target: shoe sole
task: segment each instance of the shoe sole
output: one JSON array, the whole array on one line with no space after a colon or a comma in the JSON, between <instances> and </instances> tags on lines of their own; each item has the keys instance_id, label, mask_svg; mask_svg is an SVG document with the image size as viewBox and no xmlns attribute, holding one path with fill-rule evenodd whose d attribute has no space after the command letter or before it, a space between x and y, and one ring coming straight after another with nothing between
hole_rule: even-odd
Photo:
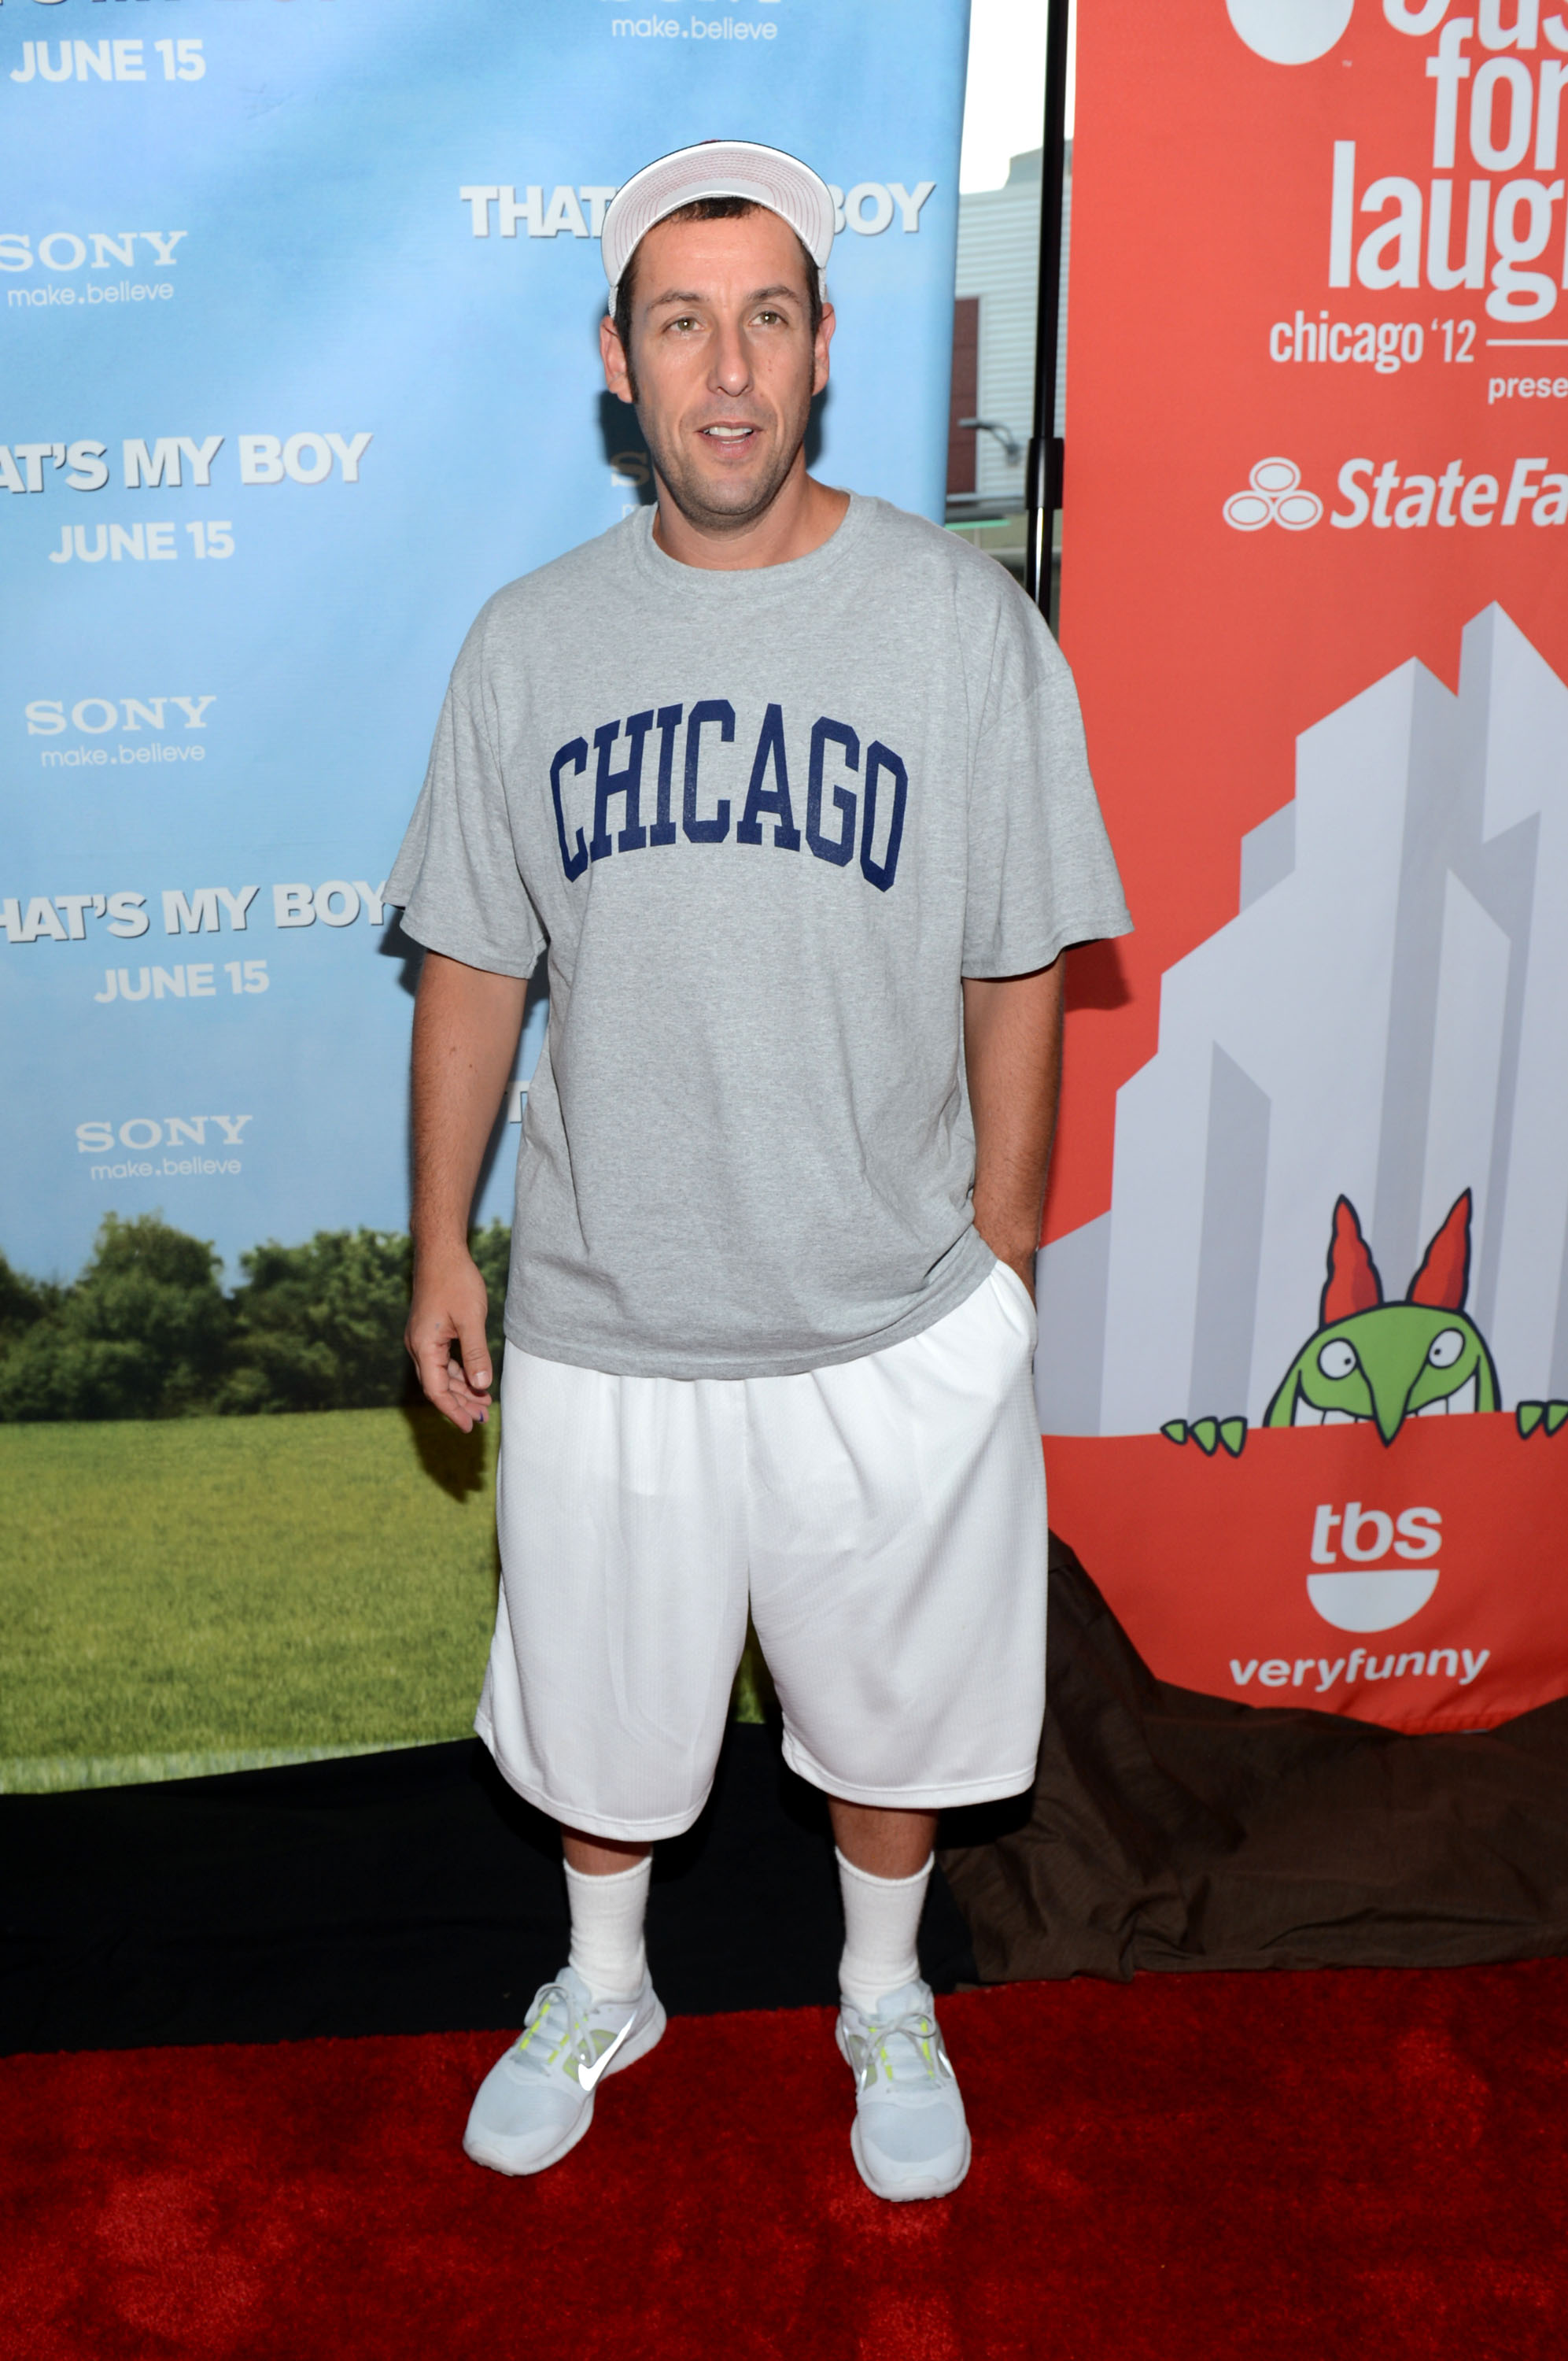
<instances>
[{"instance_id":1,"label":"shoe sole","mask_svg":"<svg viewBox=\"0 0 1568 2361\"><path fill-rule=\"evenodd\" d=\"M593 2120L597 2084L576 2122L553 2149L542 2157L529 2161L518 2161L513 2144L502 2141L489 2142L466 2133L463 2144L464 2153L475 2163L510 2177L527 2177L549 2169L565 2158L586 2135ZM638 2062L656 2047L666 2028L667 2015L655 1997L652 2014L644 2028L627 2042L604 2070L603 2081Z\"/></svg>"}]
</instances>

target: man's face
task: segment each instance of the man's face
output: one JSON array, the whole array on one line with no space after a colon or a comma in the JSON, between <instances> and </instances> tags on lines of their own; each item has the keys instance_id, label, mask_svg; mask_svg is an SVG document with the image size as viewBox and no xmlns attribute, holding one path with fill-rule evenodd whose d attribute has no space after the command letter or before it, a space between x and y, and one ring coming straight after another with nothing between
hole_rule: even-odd
<instances>
[{"instance_id":1,"label":"man's face","mask_svg":"<svg viewBox=\"0 0 1568 2361\"><path fill-rule=\"evenodd\" d=\"M659 477L686 520L702 531L740 531L765 512L802 454L810 401L827 382L833 315L828 309L813 338L805 258L795 235L779 216L760 209L741 218L656 224L638 248L631 329L635 398L620 340L607 321L601 338L609 389L635 407Z\"/></svg>"}]
</instances>

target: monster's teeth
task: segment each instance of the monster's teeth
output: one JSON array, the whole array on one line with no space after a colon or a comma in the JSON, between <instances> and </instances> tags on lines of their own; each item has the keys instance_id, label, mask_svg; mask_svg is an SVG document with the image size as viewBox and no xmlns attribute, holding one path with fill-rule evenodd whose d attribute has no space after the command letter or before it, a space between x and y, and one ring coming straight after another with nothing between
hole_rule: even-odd
<instances>
[{"instance_id":1,"label":"monster's teeth","mask_svg":"<svg viewBox=\"0 0 1568 2361\"><path fill-rule=\"evenodd\" d=\"M1464 1414L1476 1412L1476 1374L1473 1371L1469 1379L1451 1394L1439 1398L1421 1406L1415 1415L1421 1416Z\"/></svg>"},{"instance_id":2,"label":"monster's teeth","mask_svg":"<svg viewBox=\"0 0 1568 2361\"><path fill-rule=\"evenodd\" d=\"M1303 1393L1298 1391L1293 1409L1291 1424L1298 1427L1366 1423L1370 1422L1365 1417L1339 1408L1321 1409L1311 1403Z\"/></svg>"}]
</instances>

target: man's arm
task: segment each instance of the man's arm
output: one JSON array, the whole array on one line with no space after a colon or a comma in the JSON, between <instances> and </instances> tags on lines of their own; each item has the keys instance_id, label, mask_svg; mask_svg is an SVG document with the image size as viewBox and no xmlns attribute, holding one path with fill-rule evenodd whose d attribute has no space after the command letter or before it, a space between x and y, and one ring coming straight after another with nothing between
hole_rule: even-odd
<instances>
[{"instance_id":1,"label":"man's arm","mask_svg":"<svg viewBox=\"0 0 1568 2361\"><path fill-rule=\"evenodd\" d=\"M491 1373L486 1334L487 1290L466 1246L469 1218L482 1158L511 1071L527 992L526 981L472 968L433 952L426 952L418 989L412 1038L413 1235L414 1255L412 1301L404 1338L429 1400L465 1433L488 1415ZM461 1361L449 1357L455 1340Z\"/></svg>"},{"instance_id":2,"label":"man's arm","mask_svg":"<svg viewBox=\"0 0 1568 2361\"><path fill-rule=\"evenodd\" d=\"M1038 1246L1047 1174L1056 1118L1061 1068L1063 962L1019 977L962 980L965 1060L976 1142L975 1225L987 1245L1019 1275L1033 1298L1035 1255Z\"/></svg>"}]
</instances>

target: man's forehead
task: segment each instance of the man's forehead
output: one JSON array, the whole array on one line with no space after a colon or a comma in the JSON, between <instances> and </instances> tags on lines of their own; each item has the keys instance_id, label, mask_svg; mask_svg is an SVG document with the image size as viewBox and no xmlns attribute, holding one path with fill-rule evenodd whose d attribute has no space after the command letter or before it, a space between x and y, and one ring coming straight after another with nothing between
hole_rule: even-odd
<instances>
[{"instance_id":1,"label":"man's forehead","mask_svg":"<svg viewBox=\"0 0 1568 2361\"><path fill-rule=\"evenodd\" d=\"M751 277L748 293L773 292L787 288L805 298L808 291L808 259L794 229L779 215L761 206L749 214L685 221L668 218L650 227L638 250L639 291L649 305L674 294L689 297L700 292L700 280Z\"/></svg>"}]
</instances>

